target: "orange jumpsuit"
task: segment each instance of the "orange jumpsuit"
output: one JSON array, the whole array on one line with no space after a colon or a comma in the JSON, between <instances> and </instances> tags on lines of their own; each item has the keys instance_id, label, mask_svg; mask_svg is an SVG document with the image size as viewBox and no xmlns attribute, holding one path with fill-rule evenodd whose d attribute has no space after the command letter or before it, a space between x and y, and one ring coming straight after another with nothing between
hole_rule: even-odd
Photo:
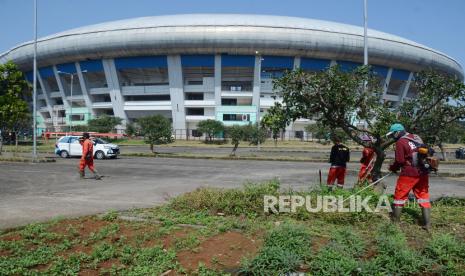
<instances>
[{"instance_id":1,"label":"orange jumpsuit","mask_svg":"<svg viewBox=\"0 0 465 276\"><path fill-rule=\"evenodd\" d=\"M87 165L90 171L94 172L93 152L93 144L89 139L85 139L82 143L82 155L80 160L79 169L82 173ZM89 152L89 158L85 158L88 154Z\"/></svg>"},{"instance_id":2,"label":"orange jumpsuit","mask_svg":"<svg viewBox=\"0 0 465 276\"><path fill-rule=\"evenodd\" d=\"M396 142L395 161L391 166L390 171L396 172L401 168L401 172L396 185L394 196L394 206L404 206L408 198L408 194L412 189L419 205L424 208L431 208L429 192L429 179L428 172L420 169L412 165L413 161L413 153L418 151L418 147L407 138L408 137L412 139L415 137L411 134L408 134L401 138Z\"/></svg>"},{"instance_id":3,"label":"orange jumpsuit","mask_svg":"<svg viewBox=\"0 0 465 276\"><path fill-rule=\"evenodd\" d=\"M360 182L362 179L366 179L371 180L371 175L367 175L369 172L367 170L370 163L374 157L374 151L372 148L366 147L363 150L362 154L361 167L358 176Z\"/></svg>"}]
</instances>

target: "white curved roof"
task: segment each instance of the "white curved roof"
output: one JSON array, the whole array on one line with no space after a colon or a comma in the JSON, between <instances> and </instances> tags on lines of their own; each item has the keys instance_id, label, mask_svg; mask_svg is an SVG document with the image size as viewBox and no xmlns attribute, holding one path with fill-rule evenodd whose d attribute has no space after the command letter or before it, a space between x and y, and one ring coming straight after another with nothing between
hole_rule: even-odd
<instances>
[{"instance_id":1,"label":"white curved roof","mask_svg":"<svg viewBox=\"0 0 465 276\"><path fill-rule=\"evenodd\" d=\"M115 57L123 55L188 53L223 52L246 54L259 50L265 54L283 54L309 56L360 61L363 55L359 55L363 48L363 28L356 26L320 20L280 16L232 14L185 14L135 18L109 22L77 28L40 38L38 46L38 56L39 64L56 63L75 59ZM443 53L404 38L370 29L368 29L370 62L417 71L422 67L432 67L463 77L463 70L459 63ZM11 49L0 56L0 62L11 59L22 65L30 62L32 46L30 41Z\"/></svg>"}]
</instances>

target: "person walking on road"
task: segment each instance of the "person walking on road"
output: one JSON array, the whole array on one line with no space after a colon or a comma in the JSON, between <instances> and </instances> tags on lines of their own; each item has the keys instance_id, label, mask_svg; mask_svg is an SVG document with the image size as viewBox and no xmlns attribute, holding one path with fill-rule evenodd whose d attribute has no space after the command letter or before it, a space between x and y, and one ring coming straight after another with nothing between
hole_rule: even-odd
<instances>
[{"instance_id":1,"label":"person walking on road","mask_svg":"<svg viewBox=\"0 0 465 276\"><path fill-rule=\"evenodd\" d=\"M412 190L422 210L422 215L424 224L423 228L428 231L431 229L431 206L429 192L429 171L420 160L419 155L419 149L424 147L423 141L418 135L407 133L403 125L394 123L391 127L387 137L391 137L396 140L395 151L395 162L390 166L389 170L395 173L399 170L401 170L395 189L393 205L393 210L391 214L392 221L396 223L400 222L400 218L402 210L408 198L409 192Z\"/></svg>"},{"instance_id":2,"label":"person walking on road","mask_svg":"<svg viewBox=\"0 0 465 276\"><path fill-rule=\"evenodd\" d=\"M333 140L334 144L331 150L330 158L329 162L331 166L328 174L327 183L328 188L332 189L335 182L337 180L337 188L343 188L345 180L346 170L346 165L350 160L350 152L349 148L342 144L340 137L334 137Z\"/></svg>"},{"instance_id":3,"label":"person walking on road","mask_svg":"<svg viewBox=\"0 0 465 276\"><path fill-rule=\"evenodd\" d=\"M82 155L80 160L79 169L80 179L84 179L85 175L85 167L87 166L92 173L93 173L96 180L100 180L102 178L101 177L96 170L94 166L93 157L94 159L93 152L93 143L90 139L90 137L89 133L85 132L80 140L80 142L82 146Z\"/></svg>"}]
</instances>

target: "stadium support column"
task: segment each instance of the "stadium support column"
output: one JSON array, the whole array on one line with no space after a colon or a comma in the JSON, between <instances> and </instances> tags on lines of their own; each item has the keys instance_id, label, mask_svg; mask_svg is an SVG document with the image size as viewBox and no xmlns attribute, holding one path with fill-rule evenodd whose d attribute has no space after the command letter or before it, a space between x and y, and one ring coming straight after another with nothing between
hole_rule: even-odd
<instances>
[{"instance_id":1,"label":"stadium support column","mask_svg":"<svg viewBox=\"0 0 465 276\"><path fill-rule=\"evenodd\" d=\"M45 86L43 81L40 75L40 73L41 72L37 71L37 81L39 82L40 86L42 89L42 93L46 102L48 112L49 112L51 119L53 116L53 109L51 103L50 95L48 93L50 92L48 88L48 87Z\"/></svg>"},{"instance_id":2,"label":"stadium support column","mask_svg":"<svg viewBox=\"0 0 465 276\"><path fill-rule=\"evenodd\" d=\"M175 55L173 56L167 56L168 66L170 97L172 106L172 110L173 128L175 132L176 138L185 138L186 125L185 118L184 98L183 83L182 72L181 59L179 55Z\"/></svg>"},{"instance_id":3,"label":"stadium support column","mask_svg":"<svg viewBox=\"0 0 465 276\"><path fill-rule=\"evenodd\" d=\"M221 55L215 55L214 66L214 83L215 103L215 107L221 106L221 65Z\"/></svg>"},{"instance_id":4,"label":"stadium support column","mask_svg":"<svg viewBox=\"0 0 465 276\"><path fill-rule=\"evenodd\" d=\"M301 57L296 56L294 59L294 64L293 69L297 69L300 68L301 62Z\"/></svg>"},{"instance_id":5,"label":"stadium support column","mask_svg":"<svg viewBox=\"0 0 465 276\"><path fill-rule=\"evenodd\" d=\"M124 110L124 101L121 90L116 70L113 59L103 59L102 61L104 69L105 76L108 86L110 94L111 101L113 108L114 115L123 119L122 125L118 126L124 128L127 122L127 116Z\"/></svg>"},{"instance_id":6,"label":"stadium support column","mask_svg":"<svg viewBox=\"0 0 465 276\"><path fill-rule=\"evenodd\" d=\"M89 96L86 84L83 73L80 66L79 62L76 62L75 64L78 78L81 89L85 103L87 108L92 115L95 115L92 106L92 102Z\"/></svg>"},{"instance_id":7,"label":"stadium support column","mask_svg":"<svg viewBox=\"0 0 465 276\"><path fill-rule=\"evenodd\" d=\"M60 76L56 67L57 66L53 66L53 68L54 74L56 79L60 94L62 98L64 108L67 110L70 108L64 89L64 88L61 77Z\"/></svg>"},{"instance_id":8,"label":"stadium support column","mask_svg":"<svg viewBox=\"0 0 465 276\"><path fill-rule=\"evenodd\" d=\"M405 99L407 97L408 91L412 81L413 77L413 73L411 71L409 75L409 76L403 91L401 95L400 96L399 103L402 103Z\"/></svg>"},{"instance_id":9,"label":"stadium support column","mask_svg":"<svg viewBox=\"0 0 465 276\"><path fill-rule=\"evenodd\" d=\"M386 76L385 81L383 88L383 94L382 101L384 101L387 94L388 89L392 73L393 69L391 68L389 68L389 69Z\"/></svg>"}]
</instances>

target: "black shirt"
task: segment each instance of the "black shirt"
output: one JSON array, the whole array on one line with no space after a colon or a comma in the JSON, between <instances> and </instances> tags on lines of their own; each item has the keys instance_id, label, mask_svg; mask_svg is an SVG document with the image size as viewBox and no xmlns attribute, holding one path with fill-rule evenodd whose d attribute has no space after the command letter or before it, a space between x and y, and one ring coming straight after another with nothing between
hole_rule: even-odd
<instances>
[{"instance_id":1,"label":"black shirt","mask_svg":"<svg viewBox=\"0 0 465 276\"><path fill-rule=\"evenodd\" d=\"M337 144L332 147L329 162L331 163L331 167L332 166L346 167L346 163L350 161L350 152L349 148L341 144Z\"/></svg>"}]
</instances>

